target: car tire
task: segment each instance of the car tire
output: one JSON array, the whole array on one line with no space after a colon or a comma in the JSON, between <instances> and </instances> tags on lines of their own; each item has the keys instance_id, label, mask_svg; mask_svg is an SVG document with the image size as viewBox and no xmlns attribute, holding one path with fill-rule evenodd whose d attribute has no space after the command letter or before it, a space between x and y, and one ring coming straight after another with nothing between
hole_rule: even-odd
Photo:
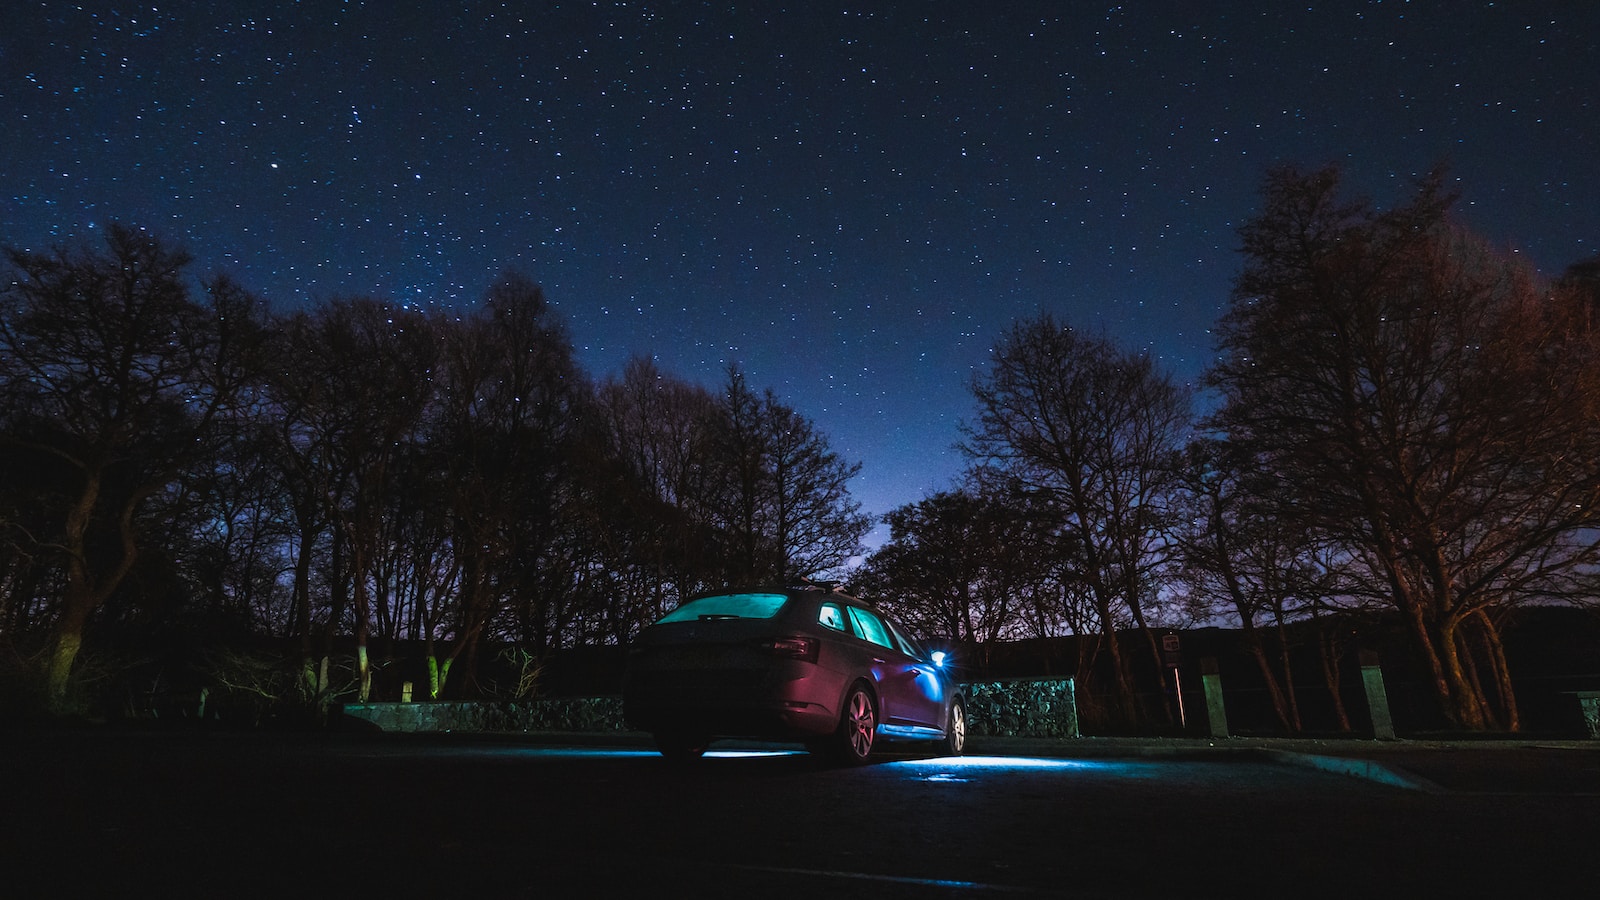
<instances>
[{"instance_id":1,"label":"car tire","mask_svg":"<svg viewBox=\"0 0 1600 900\"><path fill-rule=\"evenodd\" d=\"M656 733L653 738L660 754L671 762L687 762L699 759L707 751L710 740L701 736L670 733Z\"/></svg>"},{"instance_id":2,"label":"car tire","mask_svg":"<svg viewBox=\"0 0 1600 900\"><path fill-rule=\"evenodd\" d=\"M942 755L960 755L965 752L967 732L967 723L963 704L957 699L951 705L945 731L945 737L938 742L938 749Z\"/></svg>"},{"instance_id":3,"label":"car tire","mask_svg":"<svg viewBox=\"0 0 1600 900\"><path fill-rule=\"evenodd\" d=\"M878 716L876 704L871 694L864 685L858 683L846 694L839 725L829 746L829 755L835 762L847 765L859 765L867 762L875 746Z\"/></svg>"}]
</instances>

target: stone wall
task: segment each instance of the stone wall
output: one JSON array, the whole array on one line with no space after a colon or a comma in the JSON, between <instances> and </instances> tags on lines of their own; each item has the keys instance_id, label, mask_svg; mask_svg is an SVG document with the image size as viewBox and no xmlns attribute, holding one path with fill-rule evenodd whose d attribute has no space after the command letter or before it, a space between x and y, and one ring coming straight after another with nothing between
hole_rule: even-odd
<instances>
[{"instance_id":1,"label":"stone wall","mask_svg":"<svg viewBox=\"0 0 1600 900\"><path fill-rule=\"evenodd\" d=\"M1600 739L1600 691L1580 691L1574 693L1578 700L1585 736L1594 739Z\"/></svg>"},{"instance_id":2,"label":"stone wall","mask_svg":"<svg viewBox=\"0 0 1600 900\"><path fill-rule=\"evenodd\" d=\"M1072 738L1081 737L1075 699L1074 679L1012 679L990 682L965 684L969 729L971 735L986 736Z\"/></svg>"},{"instance_id":3,"label":"stone wall","mask_svg":"<svg viewBox=\"0 0 1600 900\"><path fill-rule=\"evenodd\" d=\"M478 732L523 733L545 731L597 733L625 732L620 697L599 697L595 698L545 699L528 702L490 701L470 702L352 703L342 705L342 714L391 732ZM1072 679L1012 679L1003 681L965 684L970 735L1040 737L1080 737Z\"/></svg>"},{"instance_id":4,"label":"stone wall","mask_svg":"<svg viewBox=\"0 0 1600 900\"><path fill-rule=\"evenodd\" d=\"M616 697L551 699L527 702L495 701L462 702L440 701L397 703L346 703L341 708L344 716L368 722L384 731L401 732L477 732L522 733L544 731L603 733L624 731L621 699Z\"/></svg>"}]
</instances>

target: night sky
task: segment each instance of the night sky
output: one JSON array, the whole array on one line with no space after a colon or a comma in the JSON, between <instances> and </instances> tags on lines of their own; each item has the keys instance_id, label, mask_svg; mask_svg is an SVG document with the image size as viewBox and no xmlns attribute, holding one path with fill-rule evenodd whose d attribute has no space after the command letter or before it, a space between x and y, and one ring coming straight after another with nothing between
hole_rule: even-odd
<instances>
[{"instance_id":1,"label":"night sky","mask_svg":"<svg viewBox=\"0 0 1600 900\"><path fill-rule=\"evenodd\" d=\"M1238 267L1236 228L1257 210L1260 178L1271 165L1341 163L1353 186L1387 206L1437 161L1451 165L1464 223L1551 275L1600 251L1600 2L1199 2L535 3L309 2L127 4L0 1L0 243L33 250L88 235L112 220L148 227L194 252L201 272L226 270L281 309L359 293L420 305L471 306L498 273L512 268L543 284L595 378L617 374L630 354L653 355L664 370L715 388L731 361L819 426L843 457L864 464L852 493L875 516L949 485L963 463L952 447L973 407L967 387L1008 325L1043 312L1156 356L1180 381L1194 381L1211 354L1210 333Z\"/></svg>"}]
</instances>

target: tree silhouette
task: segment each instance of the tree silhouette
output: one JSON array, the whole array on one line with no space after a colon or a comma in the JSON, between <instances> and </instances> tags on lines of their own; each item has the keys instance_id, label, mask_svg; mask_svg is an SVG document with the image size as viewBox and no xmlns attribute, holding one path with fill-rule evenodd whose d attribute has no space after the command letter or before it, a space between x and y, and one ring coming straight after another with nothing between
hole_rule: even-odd
<instances>
[{"instance_id":1,"label":"tree silhouette","mask_svg":"<svg viewBox=\"0 0 1600 900\"><path fill-rule=\"evenodd\" d=\"M1290 651L1296 644L1288 626L1296 620L1314 617L1339 594L1337 569L1329 565L1329 554L1313 532L1276 518L1270 507L1262 502L1259 465L1238 445L1204 437L1189 444L1185 472L1187 506L1176 534L1182 577L1195 618L1206 622L1227 618L1239 622L1241 644L1256 662L1278 722L1287 732L1301 732L1303 725ZM1349 730L1336 677L1327 680L1341 726ZM1326 643L1318 641L1318 650L1327 649Z\"/></svg>"},{"instance_id":2,"label":"tree silhouette","mask_svg":"<svg viewBox=\"0 0 1600 900\"><path fill-rule=\"evenodd\" d=\"M8 251L10 270L0 291L0 405L5 443L40 471L51 471L56 489L43 501L49 509L48 533L34 535L33 547L63 569L64 578L47 675L50 702L61 707L89 619L121 585L139 558L147 530L161 518L162 510L187 488L187 476L215 452L209 442L218 419L232 413L252 375L259 332L257 301L225 277L205 282L203 299L195 299L185 274L191 257L145 232L114 224L107 230L101 250L87 245L44 254Z\"/></svg>"},{"instance_id":3,"label":"tree silhouette","mask_svg":"<svg viewBox=\"0 0 1600 900\"><path fill-rule=\"evenodd\" d=\"M1051 520L1050 510L1038 508L1012 492L966 488L938 493L890 512L883 519L890 527L890 538L851 578L851 589L875 600L923 638L951 640L961 646L965 660L979 668L987 663L986 653L998 640L1052 635L1059 612L1055 607L1061 586L1057 583L1059 554L1053 540L1060 524Z\"/></svg>"},{"instance_id":4,"label":"tree silhouette","mask_svg":"<svg viewBox=\"0 0 1600 900\"><path fill-rule=\"evenodd\" d=\"M714 410L709 441L721 522L720 529L726 550L726 582L732 584L772 583L790 579L820 577L841 568L858 553L870 523L849 496L846 484L859 470L859 464L846 462L831 450L811 422L778 401L773 392L755 393L737 368L730 368L725 390Z\"/></svg>"},{"instance_id":5,"label":"tree silhouette","mask_svg":"<svg viewBox=\"0 0 1600 900\"><path fill-rule=\"evenodd\" d=\"M1412 199L1386 213L1341 197L1337 170L1303 173L1285 169L1268 176L1263 211L1242 230L1246 263L1219 331L1221 359L1208 378L1226 399L1212 426L1260 463L1269 479L1259 493L1285 528L1307 528L1343 552L1360 578L1350 590L1391 605L1400 613L1447 718L1467 728L1518 727L1519 718L1499 637L1499 615L1517 603L1570 595L1572 580L1594 565L1599 552L1592 537L1600 496L1600 446L1596 440L1596 333L1591 315L1567 292L1546 290L1524 269L1449 223L1451 201L1437 172L1423 181Z\"/></svg>"},{"instance_id":6,"label":"tree silhouette","mask_svg":"<svg viewBox=\"0 0 1600 900\"><path fill-rule=\"evenodd\" d=\"M1062 554L1080 567L1081 582L1095 607L1115 676L1115 700L1125 716L1138 714L1130 661L1116 634L1128 622L1143 633L1152 664L1159 672L1159 652L1147 609L1161 599L1158 573L1167 563L1172 496L1178 485L1178 462L1188 423L1188 397L1143 355L1122 351L1106 340L1089 338L1045 315L1014 326L998 346L990 372L973 383L979 418L970 428L965 450L979 467L978 476L1017 482L1030 494L1059 511L1062 523L1059 539Z\"/></svg>"}]
</instances>

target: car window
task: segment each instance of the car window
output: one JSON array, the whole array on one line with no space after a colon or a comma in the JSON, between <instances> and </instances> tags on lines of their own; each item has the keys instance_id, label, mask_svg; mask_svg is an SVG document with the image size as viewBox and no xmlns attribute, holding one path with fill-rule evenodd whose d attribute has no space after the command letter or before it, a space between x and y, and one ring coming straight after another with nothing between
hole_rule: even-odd
<instances>
[{"instance_id":1,"label":"car window","mask_svg":"<svg viewBox=\"0 0 1600 900\"><path fill-rule=\"evenodd\" d=\"M904 653L918 660L927 660L927 654L917 642L901 631L892 621L884 620L886 624Z\"/></svg>"},{"instance_id":2,"label":"car window","mask_svg":"<svg viewBox=\"0 0 1600 900\"><path fill-rule=\"evenodd\" d=\"M771 593L736 593L703 597L687 602L660 619L661 623L715 619L765 619L774 617L786 602L788 598L783 594Z\"/></svg>"},{"instance_id":3,"label":"car window","mask_svg":"<svg viewBox=\"0 0 1600 900\"><path fill-rule=\"evenodd\" d=\"M893 638L882 620L874 614L867 610L853 606L848 608L849 615L858 633L872 643L888 648L895 649Z\"/></svg>"},{"instance_id":4,"label":"car window","mask_svg":"<svg viewBox=\"0 0 1600 900\"><path fill-rule=\"evenodd\" d=\"M842 608L836 603L828 602L821 605L819 612L818 620L823 626L848 633L850 628L845 618Z\"/></svg>"}]
</instances>

